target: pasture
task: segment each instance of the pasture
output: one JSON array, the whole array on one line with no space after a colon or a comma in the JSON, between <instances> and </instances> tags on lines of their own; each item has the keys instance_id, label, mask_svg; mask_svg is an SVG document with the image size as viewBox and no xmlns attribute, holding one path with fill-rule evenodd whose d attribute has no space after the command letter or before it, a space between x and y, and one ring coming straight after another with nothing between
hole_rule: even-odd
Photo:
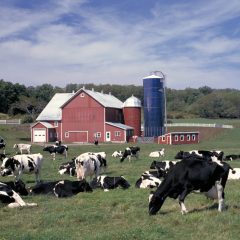
<instances>
[{"instance_id":1,"label":"pasture","mask_svg":"<svg viewBox=\"0 0 240 240\"><path fill-rule=\"evenodd\" d=\"M131 186L128 190L117 189L106 192L100 189L95 190L91 193L80 193L73 197L65 199L58 199L52 196L27 196L22 198L28 202L36 202L39 206L26 208L10 209L1 204L0 217L1 230L0 235L0 240L7 239L52 239L89 240L114 239L118 240L123 239L195 239L216 239L220 240L231 239L239 239L240 205L240 180L228 181L225 190L225 198L228 209L222 213L218 213L216 203L199 194L190 194L186 199L185 203L190 213L182 217L177 200L168 199L156 216L148 216L148 201L149 189L135 189L135 182L145 170L148 170L153 159L148 156L150 152L160 150L163 146L155 144L140 144L140 159L129 162L126 158L122 164L120 160L110 156L116 150L122 150L127 146L134 144L109 144L91 145L69 145L68 160L84 152L91 151L97 152L105 151L107 155L108 167L104 174L111 176L123 175L130 182ZM185 145L165 146L165 156L162 160L173 160L176 153L180 150L205 149L222 149L226 155L235 153L240 154L240 127L221 131L197 145ZM67 160L63 157L56 154L56 160L52 161L49 153L42 151L44 145L33 145L32 153L42 153L44 157L42 172L42 180L47 181L68 179L75 180L77 178L58 174L58 166ZM14 143L29 143L30 131L26 126L0 126L0 135L5 139L7 144L6 153L13 155L16 151L12 148ZM23 175L23 179L27 186L33 186L35 179L34 175ZM240 167L240 159L229 163L233 167ZM0 177L0 181L10 181L14 177Z\"/></svg>"}]
</instances>

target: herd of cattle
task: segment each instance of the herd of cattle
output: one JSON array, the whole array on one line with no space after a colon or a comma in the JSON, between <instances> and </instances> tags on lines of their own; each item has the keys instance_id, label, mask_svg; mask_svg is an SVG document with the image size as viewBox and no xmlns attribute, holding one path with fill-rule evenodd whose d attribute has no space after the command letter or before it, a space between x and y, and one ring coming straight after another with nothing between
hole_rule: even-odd
<instances>
[{"instance_id":1,"label":"herd of cattle","mask_svg":"<svg viewBox=\"0 0 240 240\"><path fill-rule=\"evenodd\" d=\"M105 191L119 187L126 189L130 187L130 183L122 176L110 176L104 175L105 168L108 166L106 152L87 152L75 157L70 161L63 163L59 166L59 175L67 174L71 176L76 176L76 181L64 180L59 181L43 182L41 178L41 169L43 161L43 155L40 153L31 154L31 144L15 144L14 148L19 150L20 154L10 157L5 156L5 151L6 144L1 140L0 147L3 151L0 156L1 164L1 176L13 175L15 177L14 181L8 182L0 182L0 202L7 203L9 207L28 206L36 206L36 203L26 203L21 197L21 195L51 194L59 198L72 196L82 192L91 192L96 188L101 188ZM188 213L183 201L190 192L199 192L203 193L209 198L218 199L218 210L221 211L225 208L224 201L224 190L227 180L232 179L240 179L240 169L237 168L233 169L226 161L240 158L236 155L224 156L223 151L216 151L195 150L187 152L179 151L176 155L174 161L152 161L149 167L152 170L147 170L140 175L135 184L135 188L143 188L156 189L155 192L151 191L149 197L149 215L157 214L167 197L178 199L182 214ZM123 151L117 151L113 152L112 157L119 158L122 163L127 157L130 162L132 157L139 158L140 148L137 146L128 147ZM67 159L68 147L60 142L56 142L56 144L49 146L43 148L43 151L48 151L55 161L56 153L64 155ZM21 178L23 173L34 173L36 177L36 185L27 189ZM160 151L150 152L149 157L157 158L165 156L165 152L163 148ZM85 179L90 178L89 182Z\"/></svg>"}]
</instances>

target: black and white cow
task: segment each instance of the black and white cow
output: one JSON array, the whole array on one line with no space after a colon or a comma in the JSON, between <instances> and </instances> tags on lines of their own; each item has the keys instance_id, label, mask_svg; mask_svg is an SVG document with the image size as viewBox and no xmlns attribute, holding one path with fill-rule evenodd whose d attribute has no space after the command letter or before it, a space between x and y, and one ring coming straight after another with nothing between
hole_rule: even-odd
<instances>
[{"instance_id":1,"label":"black and white cow","mask_svg":"<svg viewBox=\"0 0 240 240\"><path fill-rule=\"evenodd\" d=\"M94 178L91 182L90 185L94 188L100 187L101 188L105 191L109 191L109 189L114 189L119 187L123 189L126 189L130 187L130 185L128 181L122 176L113 177L104 175Z\"/></svg>"},{"instance_id":2,"label":"black and white cow","mask_svg":"<svg viewBox=\"0 0 240 240\"><path fill-rule=\"evenodd\" d=\"M231 155L227 155L224 157L224 161L232 161L240 158L240 155L234 154L229 154Z\"/></svg>"},{"instance_id":3,"label":"black and white cow","mask_svg":"<svg viewBox=\"0 0 240 240\"><path fill-rule=\"evenodd\" d=\"M86 152L84 153L83 153L77 157L83 156L81 157L83 157L87 155L95 155L98 159L100 162L100 167L107 167L106 152Z\"/></svg>"},{"instance_id":4,"label":"black and white cow","mask_svg":"<svg viewBox=\"0 0 240 240\"><path fill-rule=\"evenodd\" d=\"M92 189L87 181L84 179L85 180L77 181L73 181L67 180L48 182L38 184L30 189L30 193L34 195L41 194L48 194L53 195L59 198L71 197L72 196L77 194L81 192L92 192Z\"/></svg>"},{"instance_id":5,"label":"black and white cow","mask_svg":"<svg viewBox=\"0 0 240 240\"><path fill-rule=\"evenodd\" d=\"M159 172L157 171L145 171L137 181L136 180L135 187L138 188L151 188L158 187L160 185L161 181L158 176Z\"/></svg>"},{"instance_id":6,"label":"black and white cow","mask_svg":"<svg viewBox=\"0 0 240 240\"><path fill-rule=\"evenodd\" d=\"M67 158L68 152L68 146L66 145L50 145L52 146L47 146L43 148L43 151L47 151L48 152L52 155L53 159L54 160L55 160L56 154L56 153L59 154L66 156L64 157Z\"/></svg>"},{"instance_id":7,"label":"black and white cow","mask_svg":"<svg viewBox=\"0 0 240 240\"><path fill-rule=\"evenodd\" d=\"M6 156L4 153L0 153L0 161L4 161L2 160L7 157Z\"/></svg>"},{"instance_id":8,"label":"black and white cow","mask_svg":"<svg viewBox=\"0 0 240 240\"><path fill-rule=\"evenodd\" d=\"M175 159L184 159L193 157L201 159L211 159L213 160L214 158L221 161L223 158L224 153L223 151L211 150L213 151L203 150L193 150L189 151L185 151L187 152L181 151L180 151L176 154Z\"/></svg>"},{"instance_id":9,"label":"black and white cow","mask_svg":"<svg viewBox=\"0 0 240 240\"><path fill-rule=\"evenodd\" d=\"M76 158L75 159L76 171L77 175L77 179L80 180L85 179L89 176L91 179L93 176L93 175L97 178L100 173L100 168L101 164L96 155L81 154Z\"/></svg>"},{"instance_id":10,"label":"black and white cow","mask_svg":"<svg viewBox=\"0 0 240 240\"><path fill-rule=\"evenodd\" d=\"M21 177L23 173L35 173L37 183L38 182L40 182L40 176L43 159L43 156L39 153L37 154L28 154L16 155L12 157L4 159L2 164L1 167L1 174L2 176L6 176L10 174L11 173L15 176L15 180L18 181Z\"/></svg>"},{"instance_id":11,"label":"black and white cow","mask_svg":"<svg viewBox=\"0 0 240 240\"><path fill-rule=\"evenodd\" d=\"M20 195L26 196L27 194L28 196L28 192L26 188L24 183L20 180L19 181L13 182L14 181L8 182L0 182L0 201L3 203L7 203L10 208L20 207L27 206L37 206L37 204L35 203L28 203L24 202Z\"/></svg>"},{"instance_id":12,"label":"black and white cow","mask_svg":"<svg viewBox=\"0 0 240 240\"><path fill-rule=\"evenodd\" d=\"M119 150L120 151L115 151L113 152L112 157L118 158L117 157L121 158L123 155L123 151Z\"/></svg>"},{"instance_id":13,"label":"black and white cow","mask_svg":"<svg viewBox=\"0 0 240 240\"><path fill-rule=\"evenodd\" d=\"M1 138L0 141L0 149L4 150L3 151L3 154L5 154L6 142L5 144L4 139Z\"/></svg>"},{"instance_id":14,"label":"black and white cow","mask_svg":"<svg viewBox=\"0 0 240 240\"><path fill-rule=\"evenodd\" d=\"M62 163L59 167L59 171L58 171L61 175L66 174L71 176L75 176L76 174L76 168L75 161L74 159L68 162L64 163Z\"/></svg>"},{"instance_id":15,"label":"black and white cow","mask_svg":"<svg viewBox=\"0 0 240 240\"><path fill-rule=\"evenodd\" d=\"M150 169L157 169L159 173L160 175L161 173L161 177L164 177L167 173L178 161L169 161L165 160L167 161L153 161L150 166Z\"/></svg>"},{"instance_id":16,"label":"black and white cow","mask_svg":"<svg viewBox=\"0 0 240 240\"><path fill-rule=\"evenodd\" d=\"M149 199L149 214L151 215L155 214L159 211L167 197L174 198L174 199L178 198L181 209L181 213L184 214L188 212L184 204L184 200L187 195L192 192L195 191L205 192L207 196L214 199L218 199L218 211L222 211L224 208L224 190L227 180L230 167L227 163L222 166L214 162L194 159L189 159L178 162L173 168L172 167L160 185L154 193L150 194Z\"/></svg>"},{"instance_id":17,"label":"black and white cow","mask_svg":"<svg viewBox=\"0 0 240 240\"><path fill-rule=\"evenodd\" d=\"M240 168L232 168L234 169L230 169L228 177L228 180L239 180L240 178Z\"/></svg>"},{"instance_id":18,"label":"black and white cow","mask_svg":"<svg viewBox=\"0 0 240 240\"><path fill-rule=\"evenodd\" d=\"M123 153L123 155L120 160L121 163L122 161L123 163L124 159L128 158L129 160L130 161L132 157L134 157L138 158L139 153L140 151L140 147L136 146L130 146L132 147L127 147Z\"/></svg>"}]
</instances>

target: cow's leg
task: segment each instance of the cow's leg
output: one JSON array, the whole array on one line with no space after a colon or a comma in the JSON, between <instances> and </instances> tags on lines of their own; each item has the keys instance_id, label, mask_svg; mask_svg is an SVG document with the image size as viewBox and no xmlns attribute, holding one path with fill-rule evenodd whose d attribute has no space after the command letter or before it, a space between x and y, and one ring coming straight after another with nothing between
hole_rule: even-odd
<instances>
[{"instance_id":1,"label":"cow's leg","mask_svg":"<svg viewBox=\"0 0 240 240\"><path fill-rule=\"evenodd\" d=\"M51 153L51 155L53 159L54 161L55 159L56 154L55 153Z\"/></svg>"},{"instance_id":2,"label":"cow's leg","mask_svg":"<svg viewBox=\"0 0 240 240\"><path fill-rule=\"evenodd\" d=\"M11 196L15 199L15 203L16 203L20 206L26 206L26 204L20 196L14 191L13 192L13 196ZM12 205L15 207L17 206Z\"/></svg>"},{"instance_id":3,"label":"cow's leg","mask_svg":"<svg viewBox=\"0 0 240 240\"><path fill-rule=\"evenodd\" d=\"M3 150L3 154L5 154L5 147Z\"/></svg>"},{"instance_id":4,"label":"cow's leg","mask_svg":"<svg viewBox=\"0 0 240 240\"><path fill-rule=\"evenodd\" d=\"M224 196L224 191L223 187L219 181L217 181L216 184L217 191L218 197L218 211L220 212L224 210L225 209Z\"/></svg>"},{"instance_id":5,"label":"cow's leg","mask_svg":"<svg viewBox=\"0 0 240 240\"><path fill-rule=\"evenodd\" d=\"M185 205L184 202L185 197L188 195L189 191L186 187L183 192L179 195L179 204L181 208L181 212L183 216L184 214L188 213L188 210L187 210Z\"/></svg>"}]
</instances>

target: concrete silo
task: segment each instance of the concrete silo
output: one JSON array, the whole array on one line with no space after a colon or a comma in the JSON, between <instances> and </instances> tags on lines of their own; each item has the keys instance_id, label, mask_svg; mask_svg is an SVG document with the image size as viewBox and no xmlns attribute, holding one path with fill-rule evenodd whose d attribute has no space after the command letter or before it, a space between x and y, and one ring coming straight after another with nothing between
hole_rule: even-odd
<instances>
[{"instance_id":1,"label":"concrete silo","mask_svg":"<svg viewBox=\"0 0 240 240\"><path fill-rule=\"evenodd\" d=\"M164 73L157 71L159 72L155 72L149 76L143 78L144 100L144 136L147 137L156 137L165 134L165 129L164 125L166 116L166 112L165 87L165 78L163 74Z\"/></svg>"},{"instance_id":2,"label":"concrete silo","mask_svg":"<svg viewBox=\"0 0 240 240\"><path fill-rule=\"evenodd\" d=\"M124 102L123 107L124 121L125 125L126 125L130 126L134 128L134 132L133 135L136 136L141 136L141 101L137 98L135 96L131 96Z\"/></svg>"}]
</instances>

